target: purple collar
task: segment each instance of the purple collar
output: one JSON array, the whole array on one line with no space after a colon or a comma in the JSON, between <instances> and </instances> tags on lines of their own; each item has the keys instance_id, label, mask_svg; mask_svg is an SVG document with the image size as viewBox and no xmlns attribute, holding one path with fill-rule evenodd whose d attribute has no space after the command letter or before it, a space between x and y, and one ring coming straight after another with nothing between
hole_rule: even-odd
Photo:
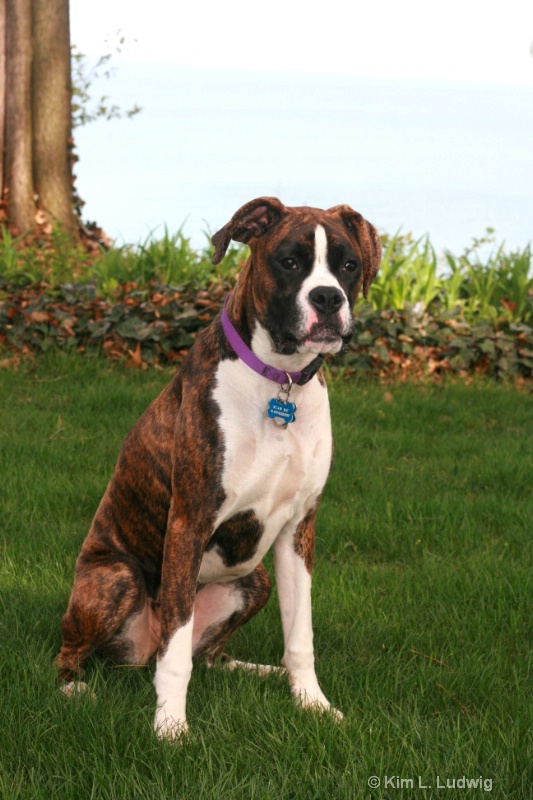
<instances>
[{"instance_id":1,"label":"purple collar","mask_svg":"<svg viewBox=\"0 0 533 800\"><path fill-rule=\"evenodd\" d=\"M288 375L294 384L303 385L310 381L319 370L325 358L325 355L319 355L306 367L302 371L288 372L272 367L261 361L245 343L229 319L226 310L229 295L225 301L221 321L226 338L237 356L249 367L260 375L281 385L286 384Z\"/></svg>"}]
</instances>

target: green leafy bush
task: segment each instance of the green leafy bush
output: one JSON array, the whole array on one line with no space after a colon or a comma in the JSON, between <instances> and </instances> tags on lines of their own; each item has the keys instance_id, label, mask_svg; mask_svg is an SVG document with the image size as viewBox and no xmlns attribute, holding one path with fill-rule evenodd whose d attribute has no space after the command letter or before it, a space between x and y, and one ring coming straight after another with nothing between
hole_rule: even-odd
<instances>
[{"instance_id":1,"label":"green leafy bush","mask_svg":"<svg viewBox=\"0 0 533 800\"><path fill-rule=\"evenodd\" d=\"M400 311L404 310L450 312L459 309L468 321L505 319L510 322L533 322L533 279L531 245L526 246L522 251L505 252L503 243L482 259L482 248L495 243L490 228L487 236L475 240L459 257L446 250L441 265L427 236L413 242L410 235L405 236L383 237L384 248L381 266L371 290L370 302L375 310L394 309Z\"/></svg>"},{"instance_id":2,"label":"green leafy bush","mask_svg":"<svg viewBox=\"0 0 533 800\"><path fill-rule=\"evenodd\" d=\"M533 276L531 272L531 246L529 245L522 251L505 252L502 245L483 263L477 254L473 257L468 253L457 258L446 251L446 260L450 270L449 281L456 282L458 289L457 303L469 319L479 318L493 320L503 317L509 320L531 322L533 318Z\"/></svg>"},{"instance_id":3,"label":"green leafy bush","mask_svg":"<svg viewBox=\"0 0 533 800\"><path fill-rule=\"evenodd\" d=\"M52 292L42 291L40 287L16 287L4 292L0 304L0 345L14 353L37 353L56 347L66 350L99 353L115 359L126 358L131 366L140 367L147 364L166 364L181 359L198 334L220 311L224 298L233 286L233 280L220 278L202 289L189 285L173 286L154 283L141 289L133 282L112 300L99 295L94 285L63 285ZM533 374L533 329L523 323L503 323L497 326L488 322L469 323L459 312L417 314L408 309L397 311L393 309L376 310L367 304L359 308L357 330L349 352L334 365L334 369L357 375L375 374L383 378L417 378L448 374L463 376L473 373L512 379L530 379Z\"/></svg>"},{"instance_id":4,"label":"green leafy bush","mask_svg":"<svg viewBox=\"0 0 533 800\"><path fill-rule=\"evenodd\" d=\"M384 247L380 269L371 290L371 304L374 309L381 310L391 308L401 310L418 305L425 309L438 299L445 283L444 277L438 274L438 262L436 254L427 236L412 243L410 236L403 237L398 234L393 237L383 237Z\"/></svg>"},{"instance_id":5,"label":"green leafy bush","mask_svg":"<svg viewBox=\"0 0 533 800\"><path fill-rule=\"evenodd\" d=\"M165 230L162 240L149 236L143 244L102 251L91 257L57 230L48 246L25 246L4 232L0 247L0 347L13 353L35 353L54 347L129 359L134 367L149 363L167 363L181 358L200 330L218 314L225 296L231 289L249 251L244 246L232 246L221 265L212 266L210 243L196 252L181 231L172 236ZM358 329L350 350L337 369L359 374L373 373L386 378L478 373L515 379L531 379L533 368L533 282L530 245L522 251L506 252L501 244L483 261L479 252L493 239L479 239L458 258L447 252L441 265L427 236L418 240L398 235L385 238L382 266L370 293L370 304L361 300L356 310Z\"/></svg>"},{"instance_id":6,"label":"green leafy bush","mask_svg":"<svg viewBox=\"0 0 533 800\"><path fill-rule=\"evenodd\" d=\"M146 287L153 282L168 284L188 284L198 287L204 287L214 280L236 276L241 268L247 255L247 248L241 245L231 245L223 262L215 267L211 262L212 249L208 239L204 248L198 251L192 248L190 241L181 230L171 236L166 228L162 239L155 239L151 233L141 244L101 249L95 254L89 254L82 246L77 244L59 228L55 228L49 241L34 241L28 244L22 237L15 238L4 228L0 242L0 277L5 283L19 285L46 284L50 289L65 283L78 284L94 284L99 293L106 297L113 297L122 287L134 282L141 288Z\"/></svg>"}]
</instances>

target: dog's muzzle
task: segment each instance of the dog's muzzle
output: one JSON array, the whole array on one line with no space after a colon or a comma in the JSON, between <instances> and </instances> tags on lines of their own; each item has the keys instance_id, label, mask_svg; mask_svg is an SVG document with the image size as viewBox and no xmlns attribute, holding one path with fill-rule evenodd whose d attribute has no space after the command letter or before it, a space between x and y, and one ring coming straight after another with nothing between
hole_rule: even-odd
<instances>
[{"instance_id":1,"label":"dog's muzzle","mask_svg":"<svg viewBox=\"0 0 533 800\"><path fill-rule=\"evenodd\" d=\"M334 286L319 286L312 289L307 296L308 311L305 329L300 338L300 346L315 352L328 353L326 352L337 353L344 351L353 334L353 317L350 313L345 295L340 289Z\"/></svg>"},{"instance_id":2,"label":"dog's muzzle","mask_svg":"<svg viewBox=\"0 0 533 800\"><path fill-rule=\"evenodd\" d=\"M331 317L339 312L344 302L344 296L342 292L335 287L327 286L320 286L313 289L309 292L308 299L311 306L317 313L319 318L323 318L327 321Z\"/></svg>"}]
</instances>

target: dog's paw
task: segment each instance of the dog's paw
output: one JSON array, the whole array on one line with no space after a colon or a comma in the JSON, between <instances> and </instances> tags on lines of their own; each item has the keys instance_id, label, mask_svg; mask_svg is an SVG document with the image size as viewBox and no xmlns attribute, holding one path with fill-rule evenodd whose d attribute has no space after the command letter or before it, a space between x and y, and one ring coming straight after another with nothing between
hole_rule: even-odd
<instances>
[{"instance_id":1,"label":"dog's paw","mask_svg":"<svg viewBox=\"0 0 533 800\"><path fill-rule=\"evenodd\" d=\"M343 721L344 717L343 713L339 710L330 704L328 707L323 709L323 713L329 714L337 724L341 723Z\"/></svg>"},{"instance_id":2,"label":"dog's paw","mask_svg":"<svg viewBox=\"0 0 533 800\"><path fill-rule=\"evenodd\" d=\"M174 741L182 745L190 741L187 723L185 719L177 720L170 716L166 716L160 713L161 709L158 709L154 723L154 729L158 738L163 741Z\"/></svg>"},{"instance_id":3,"label":"dog's paw","mask_svg":"<svg viewBox=\"0 0 533 800\"><path fill-rule=\"evenodd\" d=\"M331 705L321 692L321 697L312 698L306 692L300 692L296 699L298 704L303 708L308 711L322 715L328 714L333 718L336 723L340 723L344 718L342 712Z\"/></svg>"},{"instance_id":4,"label":"dog's paw","mask_svg":"<svg viewBox=\"0 0 533 800\"><path fill-rule=\"evenodd\" d=\"M321 714L330 714L336 722L341 722L343 718L343 714L331 705L322 691L313 672L301 675L297 675L293 674L290 679L291 688L297 704L303 708L310 711Z\"/></svg>"},{"instance_id":5,"label":"dog's paw","mask_svg":"<svg viewBox=\"0 0 533 800\"><path fill-rule=\"evenodd\" d=\"M266 665L240 661L226 657L222 662L223 666L231 671L238 670L251 671L261 677L273 674L283 676L287 674L287 671L285 667Z\"/></svg>"},{"instance_id":6,"label":"dog's paw","mask_svg":"<svg viewBox=\"0 0 533 800\"><path fill-rule=\"evenodd\" d=\"M84 681L69 681L71 682L64 683L60 686L60 690L66 697L70 698L77 695L83 695L96 700L96 696Z\"/></svg>"}]
</instances>

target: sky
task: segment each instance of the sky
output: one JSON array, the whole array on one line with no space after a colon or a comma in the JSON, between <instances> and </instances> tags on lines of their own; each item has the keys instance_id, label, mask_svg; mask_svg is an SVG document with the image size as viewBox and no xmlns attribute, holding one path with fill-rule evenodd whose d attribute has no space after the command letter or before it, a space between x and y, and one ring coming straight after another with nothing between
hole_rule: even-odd
<instances>
[{"instance_id":1,"label":"sky","mask_svg":"<svg viewBox=\"0 0 533 800\"><path fill-rule=\"evenodd\" d=\"M265 194L279 195L288 205L351 203L384 231L409 230L418 236L428 232L437 246L459 250L491 225L508 244L521 246L530 240L533 186L533 0L329 0L320 4L309 0L208 0L184 3L177 0L70 0L72 43L93 63L107 52L113 52L114 78L97 82L92 99L105 94L124 111L138 104L144 110L132 120L102 121L76 129L78 191L85 200L84 219L94 220L117 242L141 242L153 231L183 229L196 248L205 244L205 230L216 230L243 202ZM122 37L121 53L114 51Z\"/></svg>"},{"instance_id":2,"label":"sky","mask_svg":"<svg viewBox=\"0 0 533 800\"><path fill-rule=\"evenodd\" d=\"M326 3L298 0L269 0L265 3L242 0L208 0L184 3L173 0L151 0L147 3L136 0L71 0L71 38L81 51L93 56L105 51L105 38L114 43L119 30L126 40L122 56L138 61L185 66L231 67L301 73L335 74L349 76L401 77L499 83L533 83L533 3L529 0L510 0L495 2L484 0L371 0L330 0Z\"/></svg>"}]
</instances>

